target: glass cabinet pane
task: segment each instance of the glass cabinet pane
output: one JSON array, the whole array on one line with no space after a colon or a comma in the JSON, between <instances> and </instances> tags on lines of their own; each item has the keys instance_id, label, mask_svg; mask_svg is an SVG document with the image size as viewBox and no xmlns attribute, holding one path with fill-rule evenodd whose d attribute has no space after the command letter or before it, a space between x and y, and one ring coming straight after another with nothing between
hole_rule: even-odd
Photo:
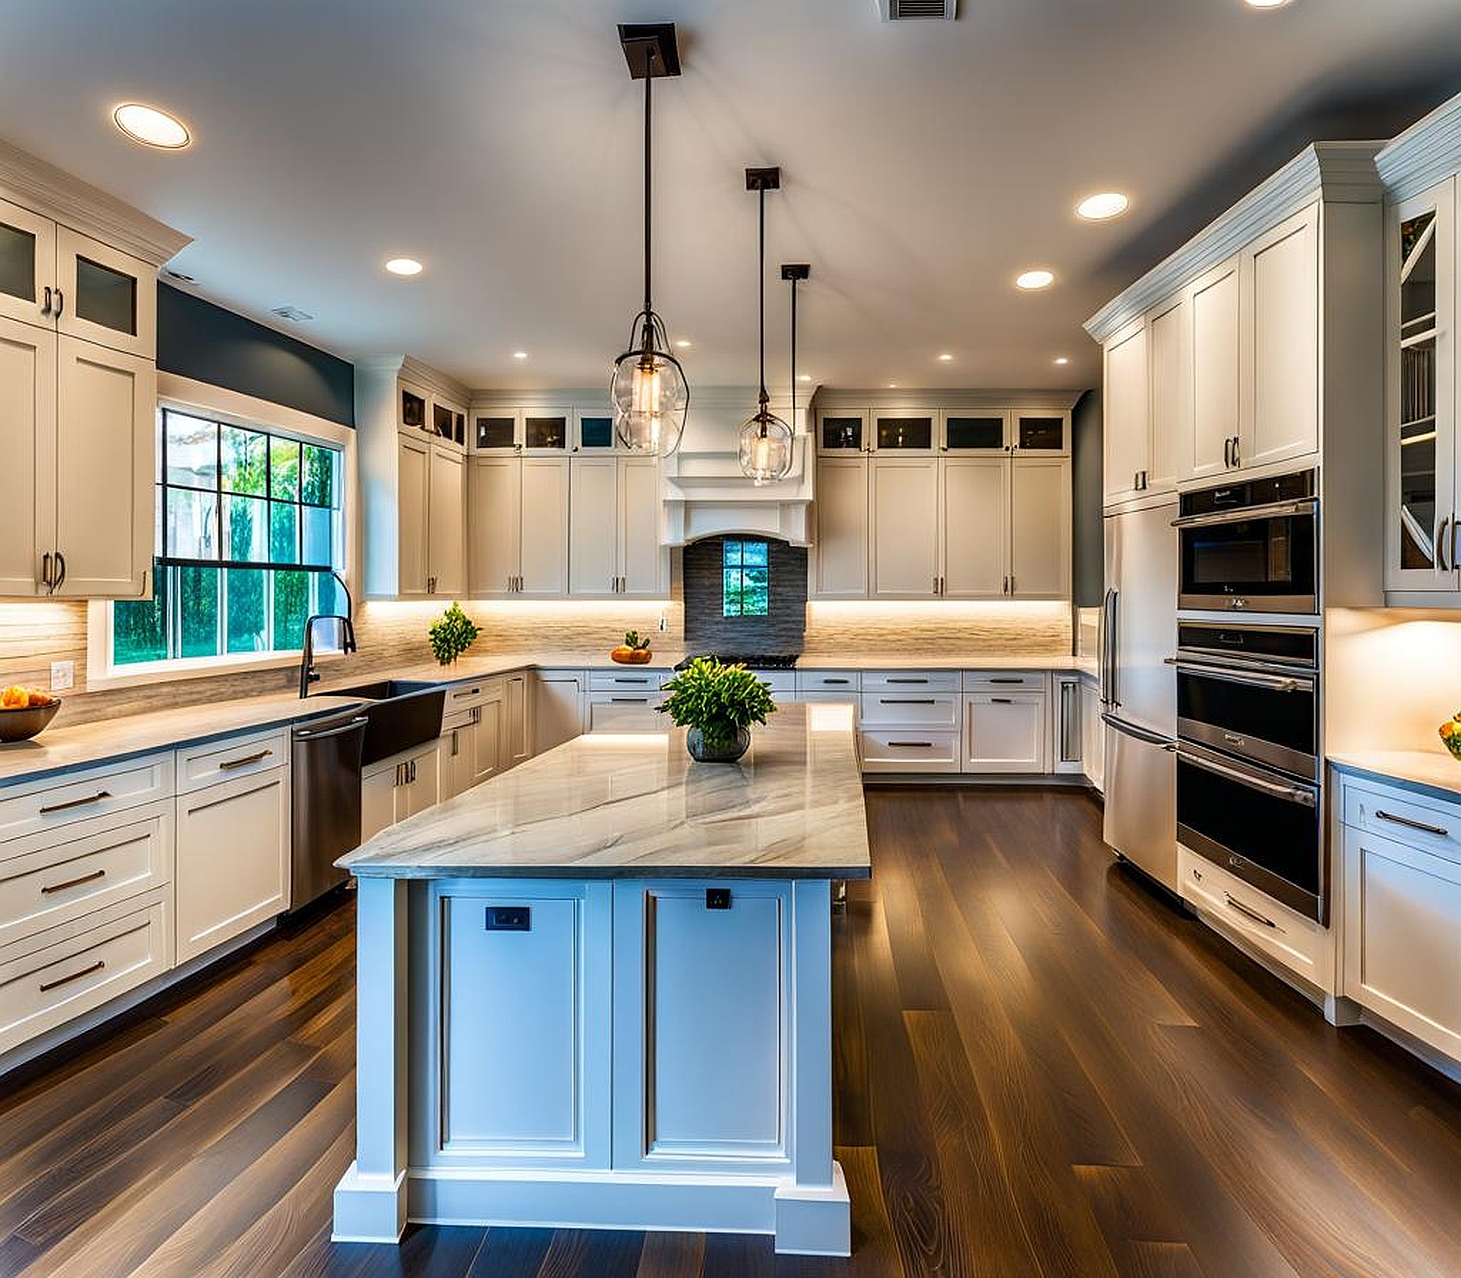
<instances>
[{"instance_id":1,"label":"glass cabinet pane","mask_svg":"<svg viewBox=\"0 0 1461 1278\"><path fill-rule=\"evenodd\" d=\"M529 449L567 450L568 419L563 416L531 416L525 418L524 429L525 446Z\"/></svg>"},{"instance_id":2,"label":"glass cabinet pane","mask_svg":"<svg viewBox=\"0 0 1461 1278\"><path fill-rule=\"evenodd\" d=\"M434 432L438 437L449 440L453 438L454 422L454 411L445 405L437 404L432 404L432 427Z\"/></svg>"},{"instance_id":3,"label":"glass cabinet pane","mask_svg":"<svg viewBox=\"0 0 1461 1278\"><path fill-rule=\"evenodd\" d=\"M80 318L115 331L137 335L137 280L133 275L113 269L79 255L76 259L76 287L75 310Z\"/></svg>"},{"instance_id":4,"label":"glass cabinet pane","mask_svg":"<svg viewBox=\"0 0 1461 1278\"><path fill-rule=\"evenodd\" d=\"M409 429L426 429L426 399L404 388L401 392L401 418L402 426Z\"/></svg>"},{"instance_id":5,"label":"glass cabinet pane","mask_svg":"<svg viewBox=\"0 0 1461 1278\"><path fill-rule=\"evenodd\" d=\"M1399 431L1400 535L1400 567L1426 569L1434 566L1437 492L1436 422L1437 371L1436 366L1436 213L1429 211L1401 223Z\"/></svg>"},{"instance_id":6,"label":"glass cabinet pane","mask_svg":"<svg viewBox=\"0 0 1461 1278\"><path fill-rule=\"evenodd\" d=\"M478 416L475 420L475 447L480 450L512 448L515 443L515 419L511 417L494 417Z\"/></svg>"},{"instance_id":7,"label":"glass cabinet pane","mask_svg":"<svg viewBox=\"0 0 1461 1278\"><path fill-rule=\"evenodd\" d=\"M613 422L610 416L580 417L580 447L586 450L608 450L613 448L614 440Z\"/></svg>"},{"instance_id":8,"label":"glass cabinet pane","mask_svg":"<svg viewBox=\"0 0 1461 1278\"><path fill-rule=\"evenodd\" d=\"M929 417L879 417L876 423L876 446L879 451L930 451L933 446L933 419Z\"/></svg>"},{"instance_id":9,"label":"glass cabinet pane","mask_svg":"<svg viewBox=\"0 0 1461 1278\"><path fill-rule=\"evenodd\" d=\"M35 273L36 239L34 233L0 222L0 292L29 301L36 301Z\"/></svg>"},{"instance_id":10,"label":"glass cabinet pane","mask_svg":"<svg viewBox=\"0 0 1461 1278\"><path fill-rule=\"evenodd\" d=\"M1019 449L1030 451L1048 450L1059 451L1064 447L1064 418L1056 416L1020 416L1017 421L1016 444Z\"/></svg>"},{"instance_id":11,"label":"glass cabinet pane","mask_svg":"<svg viewBox=\"0 0 1461 1278\"><path fill-rule=\"evenodd\" d=\"M946 422L946 441L948 449L962 451L1001 451L1004 447L1004 420L1002 416L949 416Z\"/></svg>"},{"instance_id":12,"label":"glass cabinet pane","mask_svg":"<svg viewBox=\"0 0 1461 1278\"><path fill-rule=\"evenodd\" d=\"M820 446L823 451L844 450L861 451L863 447L863 422L860 416L828 416L821 419Z\"/></svg>"}]
</instances>

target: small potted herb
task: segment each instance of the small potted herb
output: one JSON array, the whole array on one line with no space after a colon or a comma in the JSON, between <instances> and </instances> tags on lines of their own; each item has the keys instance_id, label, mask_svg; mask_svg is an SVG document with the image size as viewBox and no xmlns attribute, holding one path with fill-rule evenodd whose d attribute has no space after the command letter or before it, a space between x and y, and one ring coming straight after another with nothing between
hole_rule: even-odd
<instances>
[{"instance_id":1,"label":"small potted herb","mask_svg":"<svg viewBox=\"0 0 1461 1278\"><path fill-rule=\"evenodd\" d=\"M771 696L769 686L740 664L725 666L712 658L697 658L662 686L668 696L659 709L668 714L677 725L688 727L687 748L693 759L705 762L734 762L749 748L751 723L765 724L767 716L777 708Z\"/></svg>"},{"instance_id":2,"label":"small potted herb","mask_svg":"<svg viewBox=\"0 0 1461 1278\"><path fill-rule=\"evenodd\" d=\"M440 665L445 666L455 663L459 656L467 650L480 634L480 630L467 616L457 603L453 602L443 615L429 627L428 636L433 653Z\"/></svg>"}]
</instances>

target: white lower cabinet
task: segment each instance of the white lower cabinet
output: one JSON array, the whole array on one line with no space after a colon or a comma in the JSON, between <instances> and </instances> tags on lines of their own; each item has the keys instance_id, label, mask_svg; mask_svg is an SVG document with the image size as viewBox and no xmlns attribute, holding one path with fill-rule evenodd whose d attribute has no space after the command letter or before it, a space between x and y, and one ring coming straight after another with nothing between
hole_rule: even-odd
<instances>
[{"instance_id":1,"label":"white lower cabinet","mask_svg":"<svg viewBox=\"0 0 1461 1278\"><path fill-rule=\"evenodd\" d=\"M1051 701L1050 748L1050 771L1059 774L1080 774L1083 770L1083 750L1081 682L1077 675L1056 675L1053 681L1053 696Z\"/></svg>"},{"instance_id":2,"label":"white lower cabinet","mask_svg":"<svg viewBox=\"0 0 1461 1278\"><path fill-rule=\"evenodd\" d=\"M507 766L504 757L504 727L505 695L502 683L495 682L485 686L481 696L471 708L472 722L467 731L471 771L470 785L479 784L498 774Z\"/></svg>"},{"instance_id":3,"label":"white lower cabinet","mask_svg":"<svg viewBox=\"0 0 1461 1278\"><path fill-rule=\"evenodd\" d=\"M1461 855L1450 832L1461 831L1461 808L1411 793L1359 786L1346 780L1342 844L1342 993L1379 1017L1453 1059L1461 1061Z\"/></svg>"},{"instance_id":4,"label":"white lower cabinet","mask_svg":"<svg viewBox=\"0 0 1461 1278\"><path fill-rule=\"evenodd\" d=\"M437 740L368 766L362 773L362 843L404 818L433 807L440 799L439 749Z\"/></svg>"},{"instance_id":5,"label":"white lower cabinet","mask_svg":"<svg viewBox=\"0 0 1461 1278\"><path fill-rule=\"evenodd\" d=\"M176 801L176 961L186 961L289 909L290 807L289 770L277 767L219 783L179 796Z\"/></svg>"},{"instance_id":6,"label":"white lower cabinet","mask_svg":"<svg viewBox=\"0 0 1461 1278\"><path fill-rule=\"evenodd\" d=\"M510 768L530 758L532 753L531 705L529 695L529 673L520 672L507 676L503 682L504 696L502 751L502 767Z\"/></svg>"},{"instance_id":7,"label":"white lower cabinet","mask_svg":"<svg viewBox=\"0 0 1461 1278\"><path fill-rule=\"evenodd\" d=\"M965 694L963 711L964 729L963 771L973 773L1043 773L1049 771L1047 732L1047 697L1044 691L1011 691L1005 692L978 692Z\"/></svg>"},{"instance_id":8,"label":"white lower cabinet","mask_svg":"<svg viewBox=\"0 0 1461 1278\"><path fill-rule=\"evenodd\" d=\"M577 670L539 670L533 684L533 748L535 754L541 754L580 735L584 729L584 710L587 682L584 672Z\"/></svg>"},{"instance_id":9,"label":"white lower cabinet","mask_svg":"<svg viewBox=\"0 0 1461 1278\"><path fill-rule=\"evenodd\" d=\"M670 723L657 709L665 701L661 688L674 672L664 668L623 667L612 670L595 670L590 672L587 714L587 732L657 732L666 730Z\"/></svg>"},{"instance_id":10,"label":"white lower cabinet","mask_svg":"<svg viewBox=\"0 0 1461 1278\"><path fill-rule=\"evenodd\" d=\"M1099 685L1092 679L1083 678L1080 683L1081 724L1081 755L1083 772L1088 782L1099 792L1103 792L1104 783L1105 726L1102 720Z\"/></svg>"}]
</instances>

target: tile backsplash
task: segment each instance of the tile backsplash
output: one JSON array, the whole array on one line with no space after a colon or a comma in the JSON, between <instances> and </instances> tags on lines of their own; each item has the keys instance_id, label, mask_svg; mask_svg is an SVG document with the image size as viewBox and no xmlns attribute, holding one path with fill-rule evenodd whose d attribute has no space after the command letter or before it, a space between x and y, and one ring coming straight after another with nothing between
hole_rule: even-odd
<instances>
[{"instance_id":1,"label":"tile backsplash","mask_svg":"<svg viewBox=\"0 0 1461 1278\"><path fill-rule=\"evenodd\" d=\"M1072 608L1064 602L985 601L891 602L838 602L811 602L807 607L804 651L808 658L820 654L835 655L856 652L872 655L926 652L932 657L983 653L1026 656L1066 656L1072 653Z\"/></svg>"}]
</instances>

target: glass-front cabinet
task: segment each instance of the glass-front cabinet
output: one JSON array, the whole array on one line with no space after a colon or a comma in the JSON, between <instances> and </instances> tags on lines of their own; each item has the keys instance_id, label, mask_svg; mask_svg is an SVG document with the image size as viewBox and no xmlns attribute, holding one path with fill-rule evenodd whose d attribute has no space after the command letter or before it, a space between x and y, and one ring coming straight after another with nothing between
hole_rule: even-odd
<instances>
[{"instance_id":1,"label":"glass-front cabinet","mask_svg":"<svg viewBox=\"0 0 1461 1278\"><path fill-rule=\"evenodd\" d=\"M872 424L872 448L877 453L933 453L939 448L940 414L935 411L894 411L874 413Z\"/></svg>"},{"instance_id":2,"label":"glass-front cabinet","mask_svg":"<svg viewBox=\"0 0 1461 1278\"><path fill-rule=\"evenodd\" d=\"M869 450L867 425L869 416L864 412L848 411L830 412L819 413L817 432L817 445L819 453L848 456Z\"/></svg>"},{"instance_id":3,"label":"glass-front cabinet","mask_svg":"<svg viewBox=\"0 0 1461 1278\"><path fill-rule=\"evenodd\" d=\"M576 412L576 440L572 451L592 454L608 454L614 451L616 441L613 418L610 412L606 409L601 411L580 410Z\"/></svg>"},{"instance_id":4,"label":"glass-front cabinet","mask_svg":"<svg viewBox=\"0 0 1461 1278\"><path fill-rule=\"evenodd\" d=\"M572 410L563 408L532 408L524 410L522 443L526 452L547 455L566 455L570 447L570 432L573 419Z\"/></svg>"},{"instance_id":5,"label":"glass-front cabinet","mask_svg":"<svg viewBox=\"0 0 1461 1278\"><path fill-rule=\"evenodd\" d=\"M1387 369L1387 417L1389 436L1387 523L1387 590L1450 593L1461 587L1455 562L1458 544L1455 427L1455 361L1453 332L1456 300L1456 185L1454 178L1389 210L1387 267L1390 279Z\"/></svg>"},{"instance_id":6,"label":"glass-front cabinet","mask_svg":"<svg viewBox=\"0 0 1461 1278\"><path fill-rule=\"evenodd\" d=\"M1068 452L1068 414L1035 411L1023 412L1013 414L1011 441L1012 450L1017 453L1050 456L1059 456Z\"/></svg>"},{"instance_id":7,"label":"glass-front cabinet","mask_svg":"<svg viewBox=\"0 0 1461 1278\"><path fill-rule=\"evenodd\" d=\"M1009 414L1001 410L957 412L951 410L945 414L945 431L944 448L946 452L963 454L996 453L1007 451L1007 441Z\"/></svg>"},{"instance_id":8,"label":"glass-front cabinet","mask_svg":"<svg viewBox=\"0 0 1461 1278\"><path fill-rule=\"evenodd\" d=\"M0 315L33 324L52 327L51 311L54 304L55 269L55 224L35 213L4 201L0 201ZM53 291L48 306L45 291L48 287Z\"/></svg>"}]
</instances>

